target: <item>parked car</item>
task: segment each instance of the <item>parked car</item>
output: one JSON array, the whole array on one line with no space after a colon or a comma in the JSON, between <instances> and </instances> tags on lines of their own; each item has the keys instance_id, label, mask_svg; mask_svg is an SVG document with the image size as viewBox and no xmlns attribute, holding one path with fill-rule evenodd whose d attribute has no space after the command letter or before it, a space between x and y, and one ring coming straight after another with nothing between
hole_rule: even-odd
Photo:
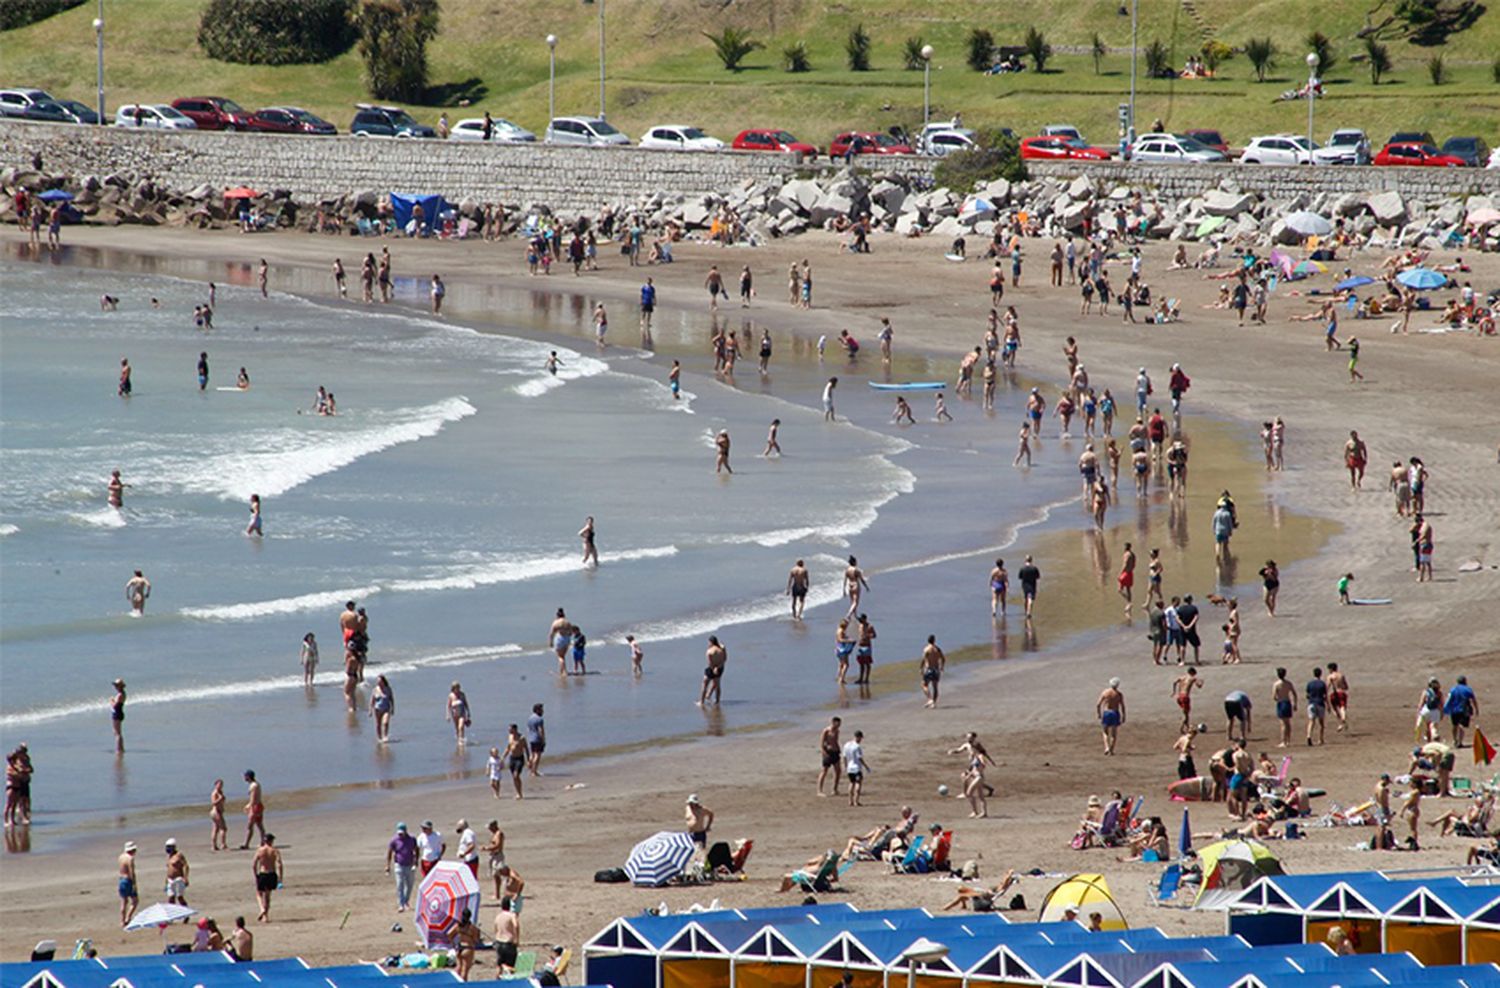
<instances>
[{"instance_id":1,"label":"parked car","mask_svg":"<svg viewBox=\"0 0 1500 988\"><path fill-rule=\"evenodd\" d=\"M544 136L546 143L569 145L599 146L628 145L632 142L628 136L615 128L602 118L590 117L560 117L552 120Z\"/></svg>"},{"instance_id":2,"label":"parked car","mask_svg":"<svg viewBox=\"0 0 1500 988\"><path fill-rule=\"evenodd\" d=\"M1345 128L1333 131L1327 144L1314 152L1314 161L1319 164L1357 165L1368 164L1370 155L1368 139L1364 131L1356 128Z\"/></svg>"},{"instance_id":3,"label":"parked car","mask_svg":"<svg viewBox=\"0 0 1500 988\"><path fill-rule=\"evenodd\" d=\"M1374 158L1373 165L1381 166L1463 167L1466 163L1460 158L1444 154L1433 145L1415 142L1404 142L1387 144Z\"/></svg>"},{"instance_id":4,"label":"parked car","mask_svg":"<svg viewBox=\"0 0 1500 988\"><path fill-rule=\"evenodd\" d=\"M537 138L534 133L507 119L490 117L491 133L490 141L496 143L524 143L535 142ZM460 141L484 141L484 117L460 119L450 130L450 139Z\"/></svg>"},{"instance_id":5,"label":"parked car","mask_svg":"<svg viewBox=\"0 0 1500 988\"><path fill-rule=\"evenodd\" d=\"M250 130L261 132L320 135L332 135L337 133L336 127L331 123L299 107L282 106L263 108L250 115L248 119L248 126Z\"/></svg>"},{"instance_id":6,"label":"parked car","mask_svg":"<svg viewBox=\"0 0 1500 988\"><path fill-rule=\"evenodd\" d=\"M913 148L903 140L889 133L877 132L860 132L848 131L837 134L830 143L828 150L829 158L843 158L848 156L851 152L855 155L869 154L884 155L915 153Z\"/></svg>"},{"instance_id":7,"label":"parked car","mask_svg":"<svg viewBox=\"0 0 1500 988\"><path fill-rule=\"evenodd\" d=\"M95 108L76 100L68 99L55 99L55 103L66 111L75 123L91 125L98 125L100 120Z\"/></svg>"},{"instance_id":8,"label":"parked car","mask_svg":"<svg viewBox=\"0 0 1500 988\"><path fill-rule=\"evenodd\" d=\"M1413 131L1398 131L1387 140L1386 145L1401 143L1418 143L1436 146L1437 142L1430 132L1424 131L1419 132Z\"/></svg>"},{"instance_id":9,"label":"parked car","mask_svg":"<svg viewBox=\"0 0 1500 988\"><path fill-rule=\"evenodd\" d=\"M1451 137L1441 145L1441 153L1462 159L1467 167L1484 167L1490 155L1490 148L1481 137Z\"/></svg>"},{"instance_id":10,"label":"parked car","mask_svg":"<svg viewBox=\"0 0 1500 988\"><path fill-rule=\"evenodd\" d=\"M974 131L964 128L951 128L925 131L919 143L922 152L928 155L939 157L958 151L973 149L977 147L976 135Z\"/></svg>"},{"instance_id":11,"label":"parked car","mask_svg":"<svg viewBox=\"0 0 1500 988\"><path fill-rule=\"evenodd\" d=\"M717 151L725 148L725 143L721 140L708 135L697 127L685 125L658 125L648 129L639 142L639 147L667 150L686 150Z\"/></svg>"},{"instance_id":12,"label":"parked car","mask_svg":"<svg viewBox=\"0 0 1500 988\"><path fill-rule=\"evenodd\" d=\"M1041 136L1050 137L1070 137L1085 144L1079 130L1072 125L1060 124L1044 125L1040 132Z\"/></svg>"},{"instance_id":13,"label":"parked car","mask_svg":"<svg viewBox=\"0 0 1500 988\"><path fill-rule=\"evenodd\" d=\"M1500 169L1500 146L1491 150L1488 163L1487 168L1492 169Z\"/></svg>"},{"instance_id":14,"label":"parked car","mask_svg":"<svg viewBox=\"0 0 1500 988\"><path fill-rule=\"evenodd\" d=\"M1222 162L1227 160L1224 153L1203 144L1184 134L1148 133L1139 136L1131 147L1131 160L1149 163L1203 163Z\"/></svg>"},{"instance_id":15,"label":"parked car","mask_svg":"<svg viewBox=\"0 0 1500 988\"><path fill-rule=\"evenodd\" d=\"M53 97L44 90L31 88L0 89L0 115L17 117L24 116L26 108L39 101L45 101L56 102Z\"/></svg>"},{"instance_id":16,"label":"parked car","mask_svg":"<svg viewBox=\"0 0 1500 988\"><path fill-rule=\"evenodd\" d=\"M1253 137L1241 153L1240 162L1246 164L1278 164L1285 165L1309 163L1313 153L1319 149L1315 142L1310 148L1306 136L1284 134Z\"/></svg>"},{"instance_id":17,"label":"parked car","mask_svg":"<svg viewBox=\"0 0 1500 988\"><path fill-rule=\"evenodd\" d=\"M125 104L118 108L114 120L114 126L180 130L197 129L194 121L168 104Z\"/></svg>"},{"instance_id":18,"label":"parked car","mask_svg":"<svg viewBox=\"0 0 1500 988\"><path fill-rule=\"evenodd\" d=\"M1109 160L1110 152L1105 149L1091 146L1076 137L1058 136L1037 136L1024 138L1020 143L1020 154L1023 159L1054 160Z\"/></svg>"},{"instance_id":19,"label":"parked car","mask_svg":"<svg viewBox=\"0 0 1500 988\"><path fill-rule=\"evenodd\" d=\"M77 122L69 112L60 104L51 100L38 100L28 105L19 116L25 119L47 122L64 123L73 123Z\"/></svg>"},{"instance_id":20,"label":"parked car","mask_svg":"<svg viewBox=\"0 0 1500 988\"><path fill-rule=\"evenodd\" d=\"M180 112L192 119L200 130L248 130L250 113L232 100L220 97L190 97L175 99L171 105Z\"/></svg>"},{"instance_id":21,"label":"parked car","mask_svg":"<svg viewBox=\"0 0 1500 988\"><path fill-rule=\"evenodd\" d=\"M350 133L359 137L386 137L403 139L418 138L436 138L436 132L432 127L419 124L401 108L366 104L356 104L356 113L351 123Z\"/></svg>"},{"instance_id":22,"label":"parked car","mask_svg":"<svg viewBox=\"0 0 1500 988\"><path fill-rule=\"evenodd\" d=\"M1202 129L1196 128L1183 131L1184 135L1211 149L1216 150L1228 157L1230 148L1219 130L1213 129Z\"/></svg>"},{"instance_id":23,"label":"parked car","mask_svg":"<svg viewBox=\"0 0 1500 988\"><path fill-rule=\"evenodd\" d=\"M773 129L748 129L740 132L733 140L731 146L736 150L771 151L800 154L813 159L820 153L816 146L802 142L785 130Z\"/></svg>"}]
</instances>

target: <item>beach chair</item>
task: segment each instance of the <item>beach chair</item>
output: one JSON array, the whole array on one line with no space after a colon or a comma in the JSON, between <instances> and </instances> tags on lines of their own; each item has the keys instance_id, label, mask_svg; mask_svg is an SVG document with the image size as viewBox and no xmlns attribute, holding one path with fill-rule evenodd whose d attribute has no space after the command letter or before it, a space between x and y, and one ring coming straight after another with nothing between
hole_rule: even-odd
<instances>
[{"instance_id":1,"label":"beach chair","mask_svg":"<svg viewBox=\"0 0 1500 988\"><path fill-rule=\"evenodd\" d=\"M1168 866L1150 887L1150 903L1158 907L1174 901L1180 888L1182 879L1181 866L1175 863Z\"/></svg>"},{"instance_id":2,"label":"beach chair","mask_svg":"<svg viewBox=\"0 0 1500 988\"><path fill-rule=\"evenodd\" d=\"M517 961L511 973L502 976L500 980L529 980L535 972L536 958L536 951L520 951L517 956Z\"/></svg>"},{"instance_id":3,"label":"beach chair","mask_svg":"<svg viewBox=\"0 0 1500 988\"><path fill-rule=\"evenodd\" d=\"M839 854L831 850L826 853L816 872L810 875L807 870L792 871L791 878L804 892L814 893L831 891L838 882L839 872Z\"/></svg>"},{"instance_id":4,"label":"beach chair","mask_svg":"<svg viewBox=\"0 0 1500 988\"><path fill-rule=\"evenodd\" d=\"M895 873L914 873L916 869L916 863L927 835L917 835L909 846L905 855L894 867Z\"/></svg>"}]
</instances>

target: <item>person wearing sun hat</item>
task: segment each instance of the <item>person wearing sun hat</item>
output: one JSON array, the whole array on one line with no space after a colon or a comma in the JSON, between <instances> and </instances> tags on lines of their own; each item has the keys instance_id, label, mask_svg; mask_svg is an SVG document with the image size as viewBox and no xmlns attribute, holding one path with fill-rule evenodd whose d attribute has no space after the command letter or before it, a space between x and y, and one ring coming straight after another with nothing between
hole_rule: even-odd
<instances>
[{"instance_id":1,"label":"person wearing sun hat","mask_svg":"<svg viewBox=\"0 0 1500 988\"><path fill-rule=\"evenodd\" d=\"M118 859L118 894L121 901L120 915L122 928L128 925L138 906L139 900L137 888L135 855L137 851L137 844L132 841L126 841L123 846L123 851Z\"/></svg>"},{"instance_id":2,"label":"person wearing sun hat","mask_svg":"<svg viewBox=\"0 0 1500 988\"><path fill-rule=\"evenodd\" d=\"M416 865L419 852L417 839L409 834L407 825L402 821L395 825L395 832L388 845L386 859L386 874L394 874L398 904L398 912L403 912L409 907L415 880Z\"/></svg>"}]
</instances>

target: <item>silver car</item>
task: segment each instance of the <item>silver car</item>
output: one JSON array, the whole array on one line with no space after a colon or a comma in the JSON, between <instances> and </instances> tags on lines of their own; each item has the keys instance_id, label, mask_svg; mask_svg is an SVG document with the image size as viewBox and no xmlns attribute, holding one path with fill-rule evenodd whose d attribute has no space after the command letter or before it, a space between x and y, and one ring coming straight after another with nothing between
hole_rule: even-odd
<instances>
[{"instance_id":1,"label":"silver car","mask_svg":"<svg viewBox=\"0 0 1500 988\"><path fill-rule=\"evenodd\" d=\"M171 129L178 130L197 129L196 122L168 104L127 104L118 108L115 116L114 125L120 127L136 127L152 129Z\"/></svg>"},{"instance_id":2,"label":"silver car","mask_svg":"<svg viewBox=\"0 0 1500 988\"><path fill-rule=\"evenodd\" d=\"M1224 154L1187 136L1167 133L1147 133L1138 137L1131 147L1130 159L1146 163L1197 163L1222 162L1227 159Z\"/></svg>"},{"instance_id":3,"label":"silver car","mask_svg":"<svg viewBox=\"0 0 1500 988\"><path fill-rule=\"evenodd\" d=\"M491 117L491 143L527 143L536 141L536 134L506 119ZM484 117L460 119L450 130L450 139L457 141L484 141Z\"/></svg>"},{"instance_id":4,"label":"silver car","mask_svg":"<svg viewBox=\"0 0 1500 988\"><path fill-rule=\"evenodd\" d=\"M9 89L0 89L0 115L7 116L24 117L28 108L34 103L45 102L55 102L54 98L44 90L29 88L13 88Z\"/></svg>"},{"instance_id":5,"label":"silver car","mask_svg":"<svg viewBox=\"0 0 1500 988\"><path fill-rule=\"evenodd\" d=\"M630 145L630 138L613 127L602 118L590 117L560 117L552 120L545 134L545 142L552 144L595 146Z\"/></svg>"}]
</instances>

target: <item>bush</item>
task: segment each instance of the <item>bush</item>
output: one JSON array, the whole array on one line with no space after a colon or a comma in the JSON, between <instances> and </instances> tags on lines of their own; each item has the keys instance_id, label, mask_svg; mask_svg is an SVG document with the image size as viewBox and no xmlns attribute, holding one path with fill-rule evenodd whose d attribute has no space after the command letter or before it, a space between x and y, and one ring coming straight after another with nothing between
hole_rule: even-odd
<instances>
[{"instance_id":1,"label":"bush","mask_svg":"<svg viewBox=\"0 0 1500 988\"><path fill-rule=\"evenodd\" d=\"M994 38L990 31L984 29L976 28L970 31L967 40L967 46L968 52L966 60L968 66L974 71L981 72L989 70L992 66L995 47Z\"/></svg>"},{"instance_id":2,"label":"bush","mask_svg":"<svg viewBox=\"0 0 1500 988\"><path fill-rule=\"evenodd\" d=\"M811 70L810 57L806 43L801 40L783 49L783 67L785 71L795 73L807 72Z\"/></svg>"},{"instance_id":3,"label":"bush","mask_svg":"<svg viewBox=\"0 0 1500 988\"><path fill-rule=\"evenodd\" d=\"M752 52L764 47L761 43L750 38L749 33L727 25L718 35L702 32L712 43L718 57L726 70L737 71L743 58Z\"/></svg>"},{"instance_id":4,"label":"bush","mask_svg":"<svg viewBox=\"0 0 1500 988\"><path fill-rule=\"evenodd\" d=\"M1023 42L1027 52L1033 63L1034 70L1039 73L1044 72L1046 63L1051 57L1052 49L1043 34L1034 27L1028 27Z\"/></svg>"},{"instance_id":5,"label":"bush","mask_svg":"<svg viewBox=\"0 0 1500 988\"><path fill-rule=\"evenodd\" d=\"M419 100L427 87L427 65L425 46L437 33L439 13L438 0L363 0L358 12L359 50L366 67L366 87L375 98L399 100Z\"/></svg>"},{"instance_id":6,"label":"bush","mask_svg":"<svg viewBox=\"0 0 1500 988\"><path fill-rule=\"evenodd\" d=\"M42 20L80 4L84 0L0 0L0 31L16 29Z\"/></svg>"},{"instance_id":7,"label":"bush","mask_svg":"<svg viewBox=\"0 0 1500 988\"><path fill-rule=\"evenodd\" d=\"M1379 85L1382 76L1391 70L1393 63L1387 46L1377 41L1372 36L1367 36L1364 43L1372 84Z\"/></svg>"},{"instance_id":8,"label":"bush","mask_svg":"<svg viewBox=\"0 0 1500 988\"><path fill-rule=\"evenodd\" d=\"M909 71L921 71L924 67L926 61L922 56L922 50L925 44L924 40L919 36L906 38L903 48L903 67Z\"/></svg>"},{"instance_id":9,"label":"bush","mask_svg":"<svg viewBox=\"0 0 1500 988\"><path fill-rule=\"evenodd\" d=\"M1432 84L1436 86L1442 85L1448 80L1448 76L1443 54L1435 54L1427 60L1426 67Z\"/></svg>"},{"instance_id":10,"label":"bush","mask_svg":"<svg viewBox=\"0 0 1500 988\"><path fill-rule=\"evenodd\" d=\"M1153 39L1144 52L1148 76L1154 78L1162 76L1171 69L1171 60L1170 53L1166 46L1158 39Z\"/></svg>"},{"instance_id":11,"label":"bush","mask_svg":"<svg viewBox=\"0 0 1500 988\"><path fill-rule=\"evenodd\" d=\"M1247 59L1251 62L1256 74L1258 82L1264 82L1267 72L1275 68L1277 49L1270 38L1249 39L1245 44L1244 48Z\"/></svg>"},{"instance_id":12,"label":"bush","mask_svg":"<svg viewBox=\"0 0 1500 988\"><path fill-rule=\"evenodd\" d=\"M1107 55L1108 51L1107 45L1099 34L1095 33L1092 39L1091 50L1091 54L1093 61L1096 75L1100 73L1103 58Z\"/></svg>"},{"instance_id":13,"label":"bush","mask_svg":"<svg viewBox=\"0 0 1500 988\"><path fill-rule=\"evenodd\" d=\"M1492 78L1495 83L1500 84L1500 55L1497 55L1491 66Z\"/></svg>"},{"instance_id":14,"label":"bush","mask_svg":"<svg viewBox=\"0 0 1500 988\"><path fill-rule=\"evenodd\" d=\"M1027 173L1024 162L1021 158L1018 139L995 130L982 132L979 136L979 146L974 149L950 153L939 161L934 171L935 186L948 188L956 193L967 194L978 186L1002 177L1012 182L1027 179Z\"/></svg>"},{"instance_id":15,"label":"bush","mask_svg":"<svg viewBox=\"0 0 1500 988\"><path fill-rule=\"evenodd\" d=\"M1317 30L1307 36L1306 43L1311 53L1317 56L1317 63L1314 72L1320 79L1324 78L1337 61L1332 49L1332 40Z\"/></svg>"},{"instance_id":16,"label":"bush","mask_svg":"<svg viewBox=\"0 0 1500 988\"><path fill-rule=\"evenodd\" d=\"M210 58L231 63L276 65L324 62L346 52L355 40L355 25L350 21L351 0L210 0L202 13L197 39L200 46Z\"/></svg>"},{"instance_id":17,"label":"bush","mask_svg":"<svg viewBox=\"0 0 1500 988\"><path fill-rule=\"evenodd\" d=\"M861 72L870 70L871 39L861 24L854 28L848 33L845 44L848 68L852 71Z\"/></svg>"},{"instance_id":18,"label":"bush","mask_svg":"<svg viewBox=\"0 0 1500 988\"><path fill-rule=\"evenodd\" d=\"M1200 54L1201 59L1208 72L1217 73L1218 68L1234 56L1234 49L1228 45L1218 40L1210 40L1203 45Z\"/></svg>"}]
</instances>

